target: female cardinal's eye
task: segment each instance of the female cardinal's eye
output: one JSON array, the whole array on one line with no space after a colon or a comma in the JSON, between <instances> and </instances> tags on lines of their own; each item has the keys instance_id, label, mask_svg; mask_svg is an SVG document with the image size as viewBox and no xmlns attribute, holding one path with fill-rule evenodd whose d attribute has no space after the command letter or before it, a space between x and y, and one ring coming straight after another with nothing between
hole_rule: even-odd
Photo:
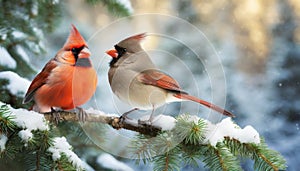
<instances>
[{"instance_id":1,"label":"female cardinal's eye","mask_svg":"<svg viewBox=\"0 0 300 171\"><path fill-rule=\"evenodd\" d=\"M118 53L119 57L123 56L126 52L128 50L125 48L121 47L117 45L114 46Z\"/></svg>"}]
</instances>

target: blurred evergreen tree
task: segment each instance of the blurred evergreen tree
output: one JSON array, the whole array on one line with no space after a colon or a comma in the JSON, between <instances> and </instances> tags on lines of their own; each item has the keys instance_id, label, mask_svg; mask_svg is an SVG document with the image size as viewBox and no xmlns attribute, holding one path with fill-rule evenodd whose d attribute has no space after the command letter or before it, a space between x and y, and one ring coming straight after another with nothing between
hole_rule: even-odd
<instances>
[{"instance_id":1,"label":"blurred evergreen tree","mask_svg":"<svg viewBox=\"0 0 300 171\"><path fill-rule=\"evenodd\" d=\"M0 59L0 74L5 72L10 71L30 80L38 71L33 68L31 62L46 53L49 49L45 48L43 43L45 35L49 34L55 30L64 16L63 10L65 3L59 0L46 0L36 1L32 0L24 1L20 1L0 0L0 5L2 9L0 12ZM35 139L39 142L35 142L28 148L24 147L23 143L19 141L18 134L14 131L19 131L20 128L13 128L7 132L3 132L5 127L0 127L0 135L15 137L18 141L9 142L12 151L8 150L0 153L0 170L28 170L37 170L64 169L73 170L74 168L68 160L62 158L55 166L48 153L42 154L39 163L35 156L41 146L46 146L44 150L52 144L54 136L67 136L79 154L87 154L90 147L95 152L95 145L88 143L86 135L83 132L80 125L63 123L65 124L58 125L58 129L52 127L51 130L43 133L34 133ZM23 105L22 102L25 92L13 93L10 89L10 80L5 78L0 78L0 101L9 104L15 108L29 108L32 104ZM94 5L101 2L107 8L111 15L120 16L128 16L131 12L129 8L120 1L94 0L85 0L86 3ZM2 119L6 117L0 117L0 122L6 125L9 123ZM43 137L48 139L44 142ZM71 130L74 132L67 132Z\"/></svg>"},{"instance_id":2,"label":"blurred evergreen tree","mask_svg":"<svg viewBox=\"0 0 300 171\"><path fill-rule=\"evenodd\" d=\"M45 0L41 1L17 1L1 0L0 3L2 9L0 13L0 48L5 48L1 51L7 51L11 58L15 61L16 65L13 67L5 66L0 63L0 71L10 70L23 77L30 77L37 73L36 72L30 63L28 56L35 56L40 55L46 51L41 40L45 36L43 35L53 31L59 22L61 17L61 4L57 1L49 1ZM12 94L6 86L9 84L8 80L0 79L0 87L1 101L8 103L15 107L29 107L22 105L23 94Z\"/></svg>"},{"instance_id":3,"label":"blurred evergreen tree","mask_svg":"<svg viewBox=\"0 0 300 171\"><path fill-rule=\"evenodd\" d=\"M292 5L287 2L281 2L280 10L281 22L274 28L273 33L275 40L273 53L276 58L270 61L273 65L275 61L276 69L279 69L279 72L275 78L275 82L274 87L276 90L276 94L278 98L276 98L276 104L279 104L275 108L274 113L279 116L284 114L287 119L291 122L295 123L300 121L300 113L299 100L298 102L300 91L300 70L299 66L300 62L300 47L295 39L295 32L297 28L297 19L292 9Z\"/></svg>"}]
</instances>

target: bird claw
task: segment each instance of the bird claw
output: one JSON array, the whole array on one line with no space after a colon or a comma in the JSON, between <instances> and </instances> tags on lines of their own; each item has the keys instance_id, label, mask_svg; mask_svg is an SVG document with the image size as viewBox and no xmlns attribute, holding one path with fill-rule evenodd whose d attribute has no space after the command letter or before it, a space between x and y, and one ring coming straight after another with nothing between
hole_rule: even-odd
<instances>
[{"instance_id":1,"label":"bird claw","mask_svg":"<svg viewBox=\"0 0 300 171\"><path fill-rule=\"evenodd\" d=\"M126 119L133 120L127 116L127 115L136 110L140 110L137 108L135 108L122 114L119 118L120 122L123 123Z\"/></svg>"},{"instance_id":2,"label":"bird claw","mask_svg":"<svg viewBox=\"0 0 300 171\"><path fill-rule=\"evenodd\" d=\"M53 118L55 124L58 125L59 122L61 117L60 118L60 113L56 113L58 112L53 108L51 106L51 114Z\"/></svg>"},{"instance_id":3,"label":"bird claw","mask_svg":"<svg viewBox=\"0 0 300 171\"><path fill-rule=\"evenodd\" d=\"M84 122L85 122L88 116L84 109L83 109L80 107L76 107L76 108L78 111L77 116L79 121Z\"/></svg>"},{"instance_id":4,"label":"bird claw","mask_svg":"<svg viewBox=\"0 0 300 171\"><path fill-rule=\"evenodd\" d=\"M151 126L153 122L154 117L153 114L153 110L148 120L140 120L139 118L138 123L140 125L150 125Z\"/></svg>"},{"instance_id":5,"label":"bird claw","mask_svg":"<svg viewBox=\"0 0 300 171\"><path fill-rule=\"evenodd\" d=\"M128 113L127 112L123 114L119 117L119 122L122 123L124 123L126 119L131 120L133 120L127 116ZM127 114L126 115L126 113L127 113Z\"/></svg>"}]
</instances>

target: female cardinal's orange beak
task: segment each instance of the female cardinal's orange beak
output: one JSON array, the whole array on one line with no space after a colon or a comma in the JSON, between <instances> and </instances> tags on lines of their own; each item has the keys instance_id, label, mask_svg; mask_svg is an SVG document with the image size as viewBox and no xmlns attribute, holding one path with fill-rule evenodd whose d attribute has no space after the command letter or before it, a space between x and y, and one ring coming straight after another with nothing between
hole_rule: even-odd
<instances>
[{"instance_id":1,"label":"female cardinal's orange beak","mask_svg":"<svg viewBox=\"0 0 300 171\"><path fill-rule=\"evenodd\" d=\"M107 54L114 58L117 58L118 54L118 53L115 49L111 49L111 50L106 51Z\"/></svg>"}]
</instances>

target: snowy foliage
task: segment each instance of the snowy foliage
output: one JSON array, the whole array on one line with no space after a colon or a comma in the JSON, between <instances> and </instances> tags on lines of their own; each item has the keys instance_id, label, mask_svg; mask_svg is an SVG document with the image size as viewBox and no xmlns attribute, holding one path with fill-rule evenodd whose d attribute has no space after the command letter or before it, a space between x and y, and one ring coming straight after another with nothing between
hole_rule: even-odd
<instances>
[{"instance_id":1,"label":"snowy foliage","mask_svg":"<svg viewBox=\"0 0 300 171\"><path fill-rule=\"evenodd\" d=\"M37 113L33 111L29 111L24 109L15 109L7 105L10 112L1 116L7 117L11 117L11 122L12 120L17 128L20 129L17 135L21 138L22 143L24 143L25 147L28 147L30 142L32 146L32 143L36 140L33 140L35 135L39 132L49 134L48 131L50 131L49 122L46 121L44 115ZM72 163L73 167L80 169L84 168L82 161L78 157L72 150L72 148L67 141L65 137L57 137L53 139L53 144L47 150L52 153L52 159L55 161L60 160L62 155L66 156L68 162ZM5 145L7 138L5 135L1 134L0 139L0 146L1 150L5 150ZM4 105L1 101L0 106Z\"/></svg>"},{"instance_id":2,"label":"snowy foliage","mask_svg":"<svg viewBox=\"0 0 300 171\"><path fill-rule=\"evenodd\" d=\"M48 122L45 119L43 115L33 111L29 111L25 109L15 109L11 108L12 116L16 117L13 120L19 128L27 129L30 131L34 130L38 130L42 131L45 130L49 130Z\"/></svg>"},{"instance_id":3,"label":"snowy foliage","mask_svg":"<svg viewBox=\"0 0 300 171\"><path fill-rule=\"evenodd\" d=\"M130 0L117 0L117 4L118 3L124 6L129 12L129 13L133 13L134 11L131 4Z\"/></svg>"},{"instance_id":4,"label":"snowy foliage","mask_svg":"<svg viewBox=\"0 0 300 171\"><path fill-rule=\"evenodd\" d=\"M31 62L30 61L29 57L25 51L21 46L16 46L16 50L19 55L22 56L23 60L27 63Z\"/></svg>"},{"instance_id":5,"label":"snowy foliage","mask_svg":"<svg viewBox=\"0 0 300 171\"><path fill-rule=\"evenodd\" d=\"M251 126L249 125L242 129L237 124L233 122L231 118L225 118L220 122L216 124L212 124L211 122L207 120L202 120L207 124L206 128L204 137L205 136L206 137L205 142L207 142L213 146L216 146L217 143L223 141L225 137L236 139L243 143L252 143L259 144L260 142L260 136L258 132ZM177 120L173 117L161 114L161 115L156 116L153 120L152 125L154 126L161 127L163 131L167 130L171 130L175 127L176 121ZM192 115L187 118L187 122L192 122L196 124L197 124L200 118L194 115ZM148 116L144 116L140 119L145 119L150 117L147 115Z\"/></svg>"},{"instance_id":6,"label":"snowy foliage","mask_svg":"<svg viewBox=\"0 0 300 171\"><path fill-rule=\"evenodd\" d=\"M27 144L29 140L33 137L33 135L29 129L27 129L19 131L18 136L19 134L19 136L22 140L22 141L26 143L23 145L27 146L29 144Z\"/></svg>"},{"instance_id":7,"label":"snowy foliage","mask_svg":"<svg viewBox=\"0 0 300 171\"><path fill-rule=\"evenodd\" d=\"M103 153L105 154L101 154L98 158L97 156L97 163L103 167L108 169L122 171L133 171L133 169L129 167L129 166L124 163L117 160L111 155L107 153Z\"/></svg>"},{"instance_id":8,"label":"snowy foliage","mask_svg":"<svg viewBox=\"0 0 300 171\"><path fill-rule=\"evenodd\" d=\"M242 143L250 143L259 144L260 142L260 137L258 132L251 126L246 126L246 127L242 129L229 118L225 118L227 119L223 119L220 123L214 124L213 124L208 121L206 121L207 125L207 132L205 136L207 141L213 146L216 146L217 143L223 141L225 137L227 137L239 140Z\"/></svg>"},{"instance_id":9,"label":"snowy foliage","mask_svg":"<svg viewBox=\"0 0 300 171\"><path fill-rule=\"evenodd\" d=\"M5 48L0 46L0 65L6 66L6 67L14 69L16 66L16 62L7 51Z\"/></svg>"},{"instance_id":10,"label":"snowy foliage","mask_svg":"<svg viewBox=\"0 0 300 171\"><path fill-rule=\"evenodd\" d=\"M23 129L24 130L20 130L18 134L19 136L25 144L25 146L27 146L27 142L33 137L32 131L38 130L42 131L47 130L49 130L49 128L48 124L45 119L43 115L40 114L33 111L29 111L24 109L15 109L9 106L12 113L9 115L13 117L12 121L19 127ZM0 101L0 105L3 105L2 101L1 103Z\"/></svg>"},{"instance_id":11,"label":"snowy foliage","mask_svg":"<svg viewBox=\"0 0 300 171\"><path fill-rule=\"evenodd\" d=\"M57 137L53 139L55 140L54 141L53 146L52 146L47 150L52 153L52 159L55 161L59 160L61 158L61 154L62 154L66 155L69 161L70 162L74 165L73 166L79 169L83 169L84 168L83 163L79 157L72 151L72 147L71 146L67 141L65 137Z\"/></svg>"},{"instance_id":12,"label":"snowy foliage","mask_svg":"<svg viewBox=\"0 0 300 171\"><path fill-rule=\"evenodd\" d=\"M3 134L1 134L0 137L0 152L4 151L5 149L5 145L8 139L7 136L6 136Z\"/></svg>"},{"instance_id":13,"label":"snowy foliage","mask_svg":"<svg viewBox=\"0 0 300 171\"><path fill-rule=\"evenodd\" d=\"M30 84L30 80L29 82L26 78L21 77L17 74L15 72L9 71L2 71L4 72L0 72L0 79L5 79L9 81L9 83L6 87L11 93L15 95L24 96Z\"/></svg>"}]
</instances>

